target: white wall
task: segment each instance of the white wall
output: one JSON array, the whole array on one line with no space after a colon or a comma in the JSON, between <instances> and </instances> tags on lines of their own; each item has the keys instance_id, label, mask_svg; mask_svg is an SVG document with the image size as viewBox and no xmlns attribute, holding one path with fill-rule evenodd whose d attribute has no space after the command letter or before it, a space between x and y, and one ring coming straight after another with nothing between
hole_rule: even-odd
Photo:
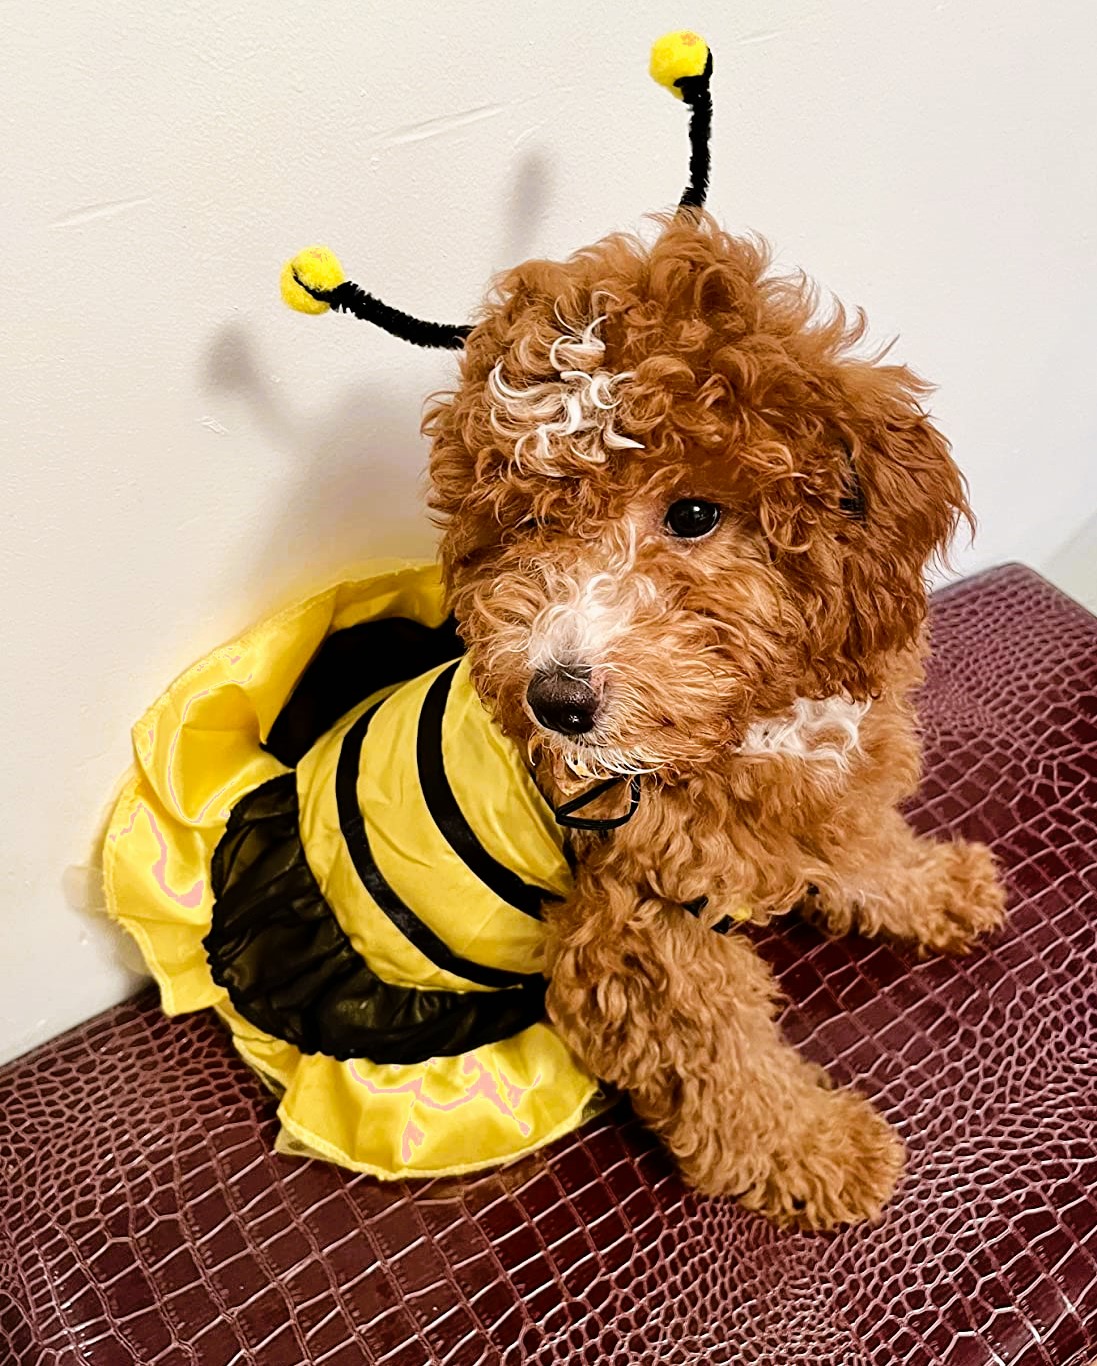
<instances>
[{"instance_id":1,"label":"white wall","mask_svg":"<svg viewBox=\"0 0 1097 1366\"><path fill-rule=\"evenodd\" d=\"M0 689L0 1055L15 1054L120 998L135 982L77 875L128 755L128 725L183 665L270 605L374 553L429 553L433 537L419 509L425 447L416 429L423 394L445 382L452 366L343 318L302 319L281 307L275 283L284 256L318 239L332 243L355 278L424 316L464 318L490 273L529 254L561 254L675 200L684 177L685 113L645 76L649 41L676 22L700 28L716 50L715 170L709 205L731 226L756 228L848 301L867 306L879 337L901 333L897 353L941 384L935 407L971 479L982 534L964 569L1015 557L1087 578L1097 542L1097 413L1091 319L1096 311L1097 91L1092 75L1097 23L1089 0L888 0L723 0L541 3L195 0L181 6L134 0L18 0L5 7L0 57L0 156L4 161L0 301L4 436L0 461L0 570L4 607Z\"/></svg>"}]
</instances>

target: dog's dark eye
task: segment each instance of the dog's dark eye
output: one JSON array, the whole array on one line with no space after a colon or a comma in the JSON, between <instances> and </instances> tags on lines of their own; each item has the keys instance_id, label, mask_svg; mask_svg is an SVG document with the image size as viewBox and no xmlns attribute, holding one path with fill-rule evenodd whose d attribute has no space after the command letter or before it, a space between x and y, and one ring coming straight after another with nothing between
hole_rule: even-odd
<instances>
[{"instance_id":1,"label":"dog's dark eye","mask_svg":"<svg viewBox=\"0 0 1097 1366\"><path fill-rule=\"evenodd\" d=\"M719 523L721 516L721 509L719 505L698 499L682 499L674 502L669 508L664 519L665 525L672 535L682 538L700 538L711 532Z\"/></svg>"}]
</instances>

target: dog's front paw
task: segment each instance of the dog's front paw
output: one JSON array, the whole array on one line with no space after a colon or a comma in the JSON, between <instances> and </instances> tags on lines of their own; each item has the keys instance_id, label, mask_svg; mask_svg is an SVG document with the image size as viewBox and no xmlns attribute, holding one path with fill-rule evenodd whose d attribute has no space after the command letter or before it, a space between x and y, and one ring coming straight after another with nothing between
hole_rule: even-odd
<instances>
[{"instance_id":1,"label":"dog's front paw","mask_svg":"<svg viewBox=\"0 0 1097 1366\"><path fill-rule=\"evenodd\" d=\"M935 846L939 877L935 879L935 896L918 928L918 942L928 951L955 954L965 954L979 935L997 929L1004 921L1005 896L991 851L984 844L956 841Z\"/></svg>"},{"instance_id":2,"label":"dog's front paw","mask_svg":"<svg viewBox=\"0 0 1097 1366\"><path fill-rule=\"evenodd\" d=\"M776 1151L760 1178L740 1197L742 1205L765 1214L779 1223L817 1230L878 1219L903 1170L904 1148L897 1133L862 1096L848 1090L816 1093L812 1115L800 1115L803 1125L799 1146Z\"/></svg>"}]
</instances>

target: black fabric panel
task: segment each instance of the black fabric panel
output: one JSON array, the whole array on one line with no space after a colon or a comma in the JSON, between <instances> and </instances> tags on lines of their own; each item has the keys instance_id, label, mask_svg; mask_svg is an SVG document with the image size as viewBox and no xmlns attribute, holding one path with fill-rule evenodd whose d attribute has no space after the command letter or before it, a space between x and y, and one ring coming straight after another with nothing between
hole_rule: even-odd
<instances>
[{"instance_id":1,"label":"black fabric panel","mask_svg":"<svg viewBox=\"0 0 1097 1366\"><path fill-rule=\"evenodd\" d=\"M329 635L320 646L270 730L264 748L287 767L295 767L312 745L358 703L378 689L408 680L461 655L464 649L452 617L434 629L408 618L394 617L362 622Z\"/></svg>"},{"instance_id":2,"label":"black fabric panel","mask_svg":"<svg viewBox=\"0 0 1097 1366\"><path fill-rule=\"evenodd\" d=\"M513 871L497 861L482 845L461 810L446 775L442 744L442 733L446 704L459 659L440 673L429 688L421 710L417 734L417 765L421 788L431 817L446 840L474 875L504 901L529 916L540 919L543 900L559 900L555 893L525 882Z\"/></svg>"},{"instance_id":3,"label":"black fabric panel","mask_svg":"<svg viewBox=\"0 0 1097 1366\"><path fill-rule=\"evenodd\" d=\"M212 879L215 901L211 929L204 942L214 981L226 989L235 1009L253 1025L309 1054L322 1053L339 1059L362 1058L377 1063L418 1063L433 1057L452 1056L516 1034L544 1017L545 979L525 977L517 989L492 992L454 992L396 987L382 981L353 949L315 881L300 842L295 776L288 773L270 781L238 801L212 861Z\"/></svg>"},{"instance_id":4,"label":"black fabric panel","mask_svg":"<svg viewBox=\"0 0 1097 1366\"><path fill-rule=\"evenodd\" d=\"M404 936L437 967L479 985L494 988L517 987L531 980L530 976L484 966L456 954L406 905L385 880L374 860L357 797L357 785L362 745L370 723L383 702L373 706L358 719L344 737L336 770L336 798L341 831L358 875L372 898ZM459 915L460 907L452 907L453 915Z\"/></svg>"}]
</instances>

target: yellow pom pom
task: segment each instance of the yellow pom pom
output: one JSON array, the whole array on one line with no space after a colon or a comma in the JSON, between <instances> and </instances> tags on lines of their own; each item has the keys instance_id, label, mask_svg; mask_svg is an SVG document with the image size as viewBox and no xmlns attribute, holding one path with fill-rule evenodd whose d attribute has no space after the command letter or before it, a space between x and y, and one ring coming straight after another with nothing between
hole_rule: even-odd
<instances>
[{"instance_id":1,"label":"yellow pom pom","mask_svg":"<svg viewBox=\"0 0 1097 1366\"><path fill-rule=\"evenodd\" d=\"M320 314L328 311L330 305L312 297L302 285L319 290L330 290L343 283L345 278L340 264L334 253L326 246L314 246L304 250L291 259L283 268L280 281L282 298L288 306L296 311L309 314Z\"/></svg>"},{"instance_id":2,"label":"yellow pom pom","mask_svg":"<svg viewBox=\"0 0 1097 1366\"><path fill-rule=\"evenodd\" d=\"M703 75L709 54L708 46L701 37L692 31L684 30L665 34L653 44L649 71L655 81L666 88L678 99L684 98L674 82L683 77Z\"/></svg>"}]
</instances>

